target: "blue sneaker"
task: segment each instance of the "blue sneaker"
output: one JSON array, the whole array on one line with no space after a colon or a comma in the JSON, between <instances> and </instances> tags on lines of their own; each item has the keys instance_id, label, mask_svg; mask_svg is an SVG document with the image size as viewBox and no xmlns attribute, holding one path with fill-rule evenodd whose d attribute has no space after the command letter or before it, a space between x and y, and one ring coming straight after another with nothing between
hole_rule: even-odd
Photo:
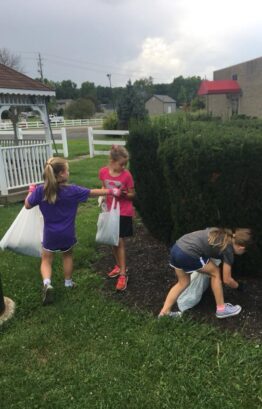
<instances>
[{"instance_id":1,"label":"blue sneaker","mask_svg":"<svg viewBox=\"0 0 262 409\"><path fill-rule=\"evenodd\" d=\"M238 315L241 312L242 308L240 305L233 305L229 303L225 303L225 307L223 311L216 311L216 317L221 319L222 318L226 318L232 316Z\"/></svg>"}]
</instances>

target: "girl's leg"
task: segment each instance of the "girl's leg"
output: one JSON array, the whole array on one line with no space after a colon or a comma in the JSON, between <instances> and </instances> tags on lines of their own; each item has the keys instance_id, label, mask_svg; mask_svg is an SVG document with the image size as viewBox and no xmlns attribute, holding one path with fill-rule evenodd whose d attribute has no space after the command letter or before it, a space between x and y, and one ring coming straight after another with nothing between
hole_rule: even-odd
<instances>
[{"instance_id":1,"label":"girl's leg","mask_svg":"<svg viewBox=\"0 0 262 409\"><path fill-rule=\"evenodd\" d=\"M220 269L211 261L210 261L199 271L201 271L210 275L211 279L211 285L212 291L214 295L217 307L218 306L224 306L224 300L223 289L221 279Z\"/></svg>"},{"instance_id":2,"label":"girl's leg","mask_svg":"<svg viewBox=\"0 0 262 409\"><path fill-rule=\"evenodd\" d=\"M114 259L115 257L115 262L117 266L119 266L118 251L118 246L113 246L112 248Z\"/></svg>"},{"instance_id":3,"label":"girl's leg","mask_svg":"<svg viewBox=\"0 0 262 409\"><path fill-rule=\"evenodd\" d=\"M224 301L223 289L221 280L221 276L219 268L211 261L203 267L200 271L207 273L211 276L211 287L215 298L216 304L216 318L224 318L236 315L240 313L242 308L239 305L225 304Z\"/></svg>"},{"instance_id":4,"label":"girl's leg","mask_svg":"<svg viewBox=\"0 0 262 409\"><path fill-rule=\"evenodd\" d=\"M171 311L171 309L173 305L177 300L177 299L182 292L187 288L190 283L190 274L185 273L182 269L177 269L175 268L176 275L178 279L178 281L170 290L167 296L159 315L161 316L164 315L168 315Z\"/></svg>"},{"instance_id":5,"label":"girl's leg","mask_svg":"<svg viewBox=\"0 0 262 409\"><path fill-rule=\"evenodd\" d=\"M43 280L43 281L48 280L49 280L49 285L51 282L52 270L52 266L54 255L52 252L48 251L47 251L43 249L42 253L41 268L41 273Z\"/></svg>"},{"instance_id":6,"label":"girl's leg","mask_svg":"<svg viewBox=\"0 0 262 409\"><path fill-rule=\"evenodd\" d=\"M41 269L41 273L43 280L43 295L42 299L43 305L47 305L52 303L54 299L53 290L53 288L51 284L52 268L52 264L54 256L54 254L53 253L49 251L43 250L42 253Z\"/></svg>"},{"instance_id":7,"label":"girl's leg","mask_svg":"<svg viewBox=\"0 0 262 409\"><path fill-rule=\"evenodd\" d=\"M119 277L116 284L116 289L119 291L123 291L127 288L127 284L128 278L126 274L126 262L125 243L124 238L119 238L119 244L116 251L117 255L118 264L120 269L119 273Z\"/></svg>"},{"instance_id":8,"label":"girl's leg","mask_svg":"<svg viewBox=\"0 0 262 409\"><path fill-rule=\"evenodd\" d=\"M72 277L73 271L73 253L72 249L62 253L63 265L64 274L65 284L68 287L73 287Z\"/></svg>"},{"instance_id":9,"label":"girl's leg","mask_svg":"<svg viewBox=\"0 0 262 409\"><path fill-rule=\"evenodd\" d=\"M126 274L126 260L125 243L124 238L119 238L119 244L116 248L116 252L118 263L119 268L120 266L120 275L122 274Z\"/></svg>"}]
</instances>

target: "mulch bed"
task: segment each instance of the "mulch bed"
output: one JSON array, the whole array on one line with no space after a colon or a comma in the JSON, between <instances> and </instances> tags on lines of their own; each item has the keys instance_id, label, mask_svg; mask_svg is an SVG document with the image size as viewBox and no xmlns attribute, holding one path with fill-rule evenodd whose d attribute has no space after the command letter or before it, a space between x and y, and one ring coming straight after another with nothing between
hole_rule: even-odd
<instances>
[{"instance_id":1,"label":"mulch bed","mask_svg":"<svg viewBox=\"0 0 262 409\"><path fill-rule=\"evenodd\" d=\"M152 237L145 228L142 223L138 222L136 226L135 236L126 240L128 273L129 277L128 287L125 292L119 293L115 291L115 279L107 279L106 272L110 271L114 265L114 261L111 250L108 246L99 246L100 258L93 266L96 271L105 278L104 284L102 290L109 297L133 308L150 312L156 316L161 308L164 300L169 289L174 284L176 279L172 270L168 265L169 255L168 249L161 243ZM261 277L247 277L240 276L247 289L242 293L228 288L224 288L225 301L234 304L240 304L242 307L242 312L237 316L220 320L215 317L215 303L210 287L204 294L200 303L192 309L186 312L191 318L203 322L210 323L222 330L227 330L240 333L247 338L261 341L262 337L262 281ZM175 304L174 310L178 309Z\"/></svg>"}]
</instances>

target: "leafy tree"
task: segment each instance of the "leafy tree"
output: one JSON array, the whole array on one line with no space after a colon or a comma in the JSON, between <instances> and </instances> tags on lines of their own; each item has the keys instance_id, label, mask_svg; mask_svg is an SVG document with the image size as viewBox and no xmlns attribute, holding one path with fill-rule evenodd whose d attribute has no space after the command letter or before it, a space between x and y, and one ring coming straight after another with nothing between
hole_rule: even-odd
<instances>
[{"instance_id":1,"label":"leafy tree","mask_svg":"<svg viewBox=\"0 0 262 409\"><path fill-rule=\"evenodd\" d=\"M154 90L153 79L150 75L150 77L137 80L134 83L134 89L141 95L144 100L147 100L150 96L154 94Z\"/></svg>"},{"instance_id":2,"label":"leafy tree","mask_svg":"<svg viewBox=\"0 0 262 409\"><path fill-rule=\"evenodd\" d=\"M144 101L141 95L137 91L132 84L130 80L129 80L126 86L125 91L119 103L117 111L119 120L119 126L123 129L127 129L131 119L140 120L144 120L147 116L147 110L146 112Z\"/></svg>"},{"instance_id":3,"label":"leafy tree","mask_svg":"<svg viewBox=\"0 0 262 409\"><path fill-rule=\"evenodd\" d=\"M65 115L70 119L81 119L88 118L94 115L95 111L95 105L92 100L88 99L80 98L76 100L72 102L71 102L69 106L65 108Z\"/></svg>"},{"instance_id":4,"label":"leafy tree","mask_svg":"<svg viewBox=\"0 0 262 409\"><path fill-rule=\"evenodd\" d=\"M93 82L86 81L81 84L80 92L80 96L83 98L86 98L91 97L95 99L97 98L97 93L95 85Z\"/></svg>"},{"instance_id":5,"label":"leafy tree","mask_svg":"<svg viewBox=\"0 0 262 409\"><path fill-rule=\"evenodd\" d=\"M70 80L63 80L61 83L59 82L56 83L56 89L55 87L56 95L57 99L77 99L79 95L79 89L77 89L77 84Z\"/></svg>"},{"instance_id":6,"label":"leafy tree","mask_svg":"<svg viewBox=\"0 0 262 409\"><path fill-rule=\"evenodd\" d=\"M16 54L12 54L7 48L0 48L0 63L1 63L9 67L21 72L23 71L23 68L21 64L21 58L20 56Z\"/></svg>"},{"instance_id":7,"label":"leafy tree","mask_svg":"<svg viewBox=\"0 0 262 409\"><path fill-rule=\"evenodd\" d=\"M182 76L178 76L180 77L175 78L172 83L170 89L170 96L176 100L178 106L183 105L188 105L197 95L197 91L199 87L201 80L201 78L196 76L185 78Z\"/></svg>"}]
</instances>

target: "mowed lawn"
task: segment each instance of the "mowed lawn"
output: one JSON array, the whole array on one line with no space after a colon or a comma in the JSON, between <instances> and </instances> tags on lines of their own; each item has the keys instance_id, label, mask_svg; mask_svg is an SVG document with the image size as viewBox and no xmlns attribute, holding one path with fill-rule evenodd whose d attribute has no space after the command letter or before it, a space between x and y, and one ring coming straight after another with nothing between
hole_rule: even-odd
<instances>
[{"instance_id":1,"label":"mowed lawn","mask_svg":"<svg viewBox=\"0 0 262 409\"><path fill-rule=\"evenodd\" d=\"M79 207L77 219L78 244L75 249L75 280L79 286L74 290L64 289L61 265L59 255L54 266L53 284L56 292L56 299L53 305L45 307L41 306L41 281L39 273L39 259L18 255L7 251L0 253L0 270L5 294L16 302L15 317L0 327L0 409L31 409L35 408L52 409L213 409L257 409L262 406L261 373L262 354L259 342L244 340L240 335L220 331L210 326L185 319L177 320L159 319L147 313L130 309L105 297L101 290L104 280L92 268L92 262L99 257L95 242L96 223L99 210L96 200L92 199ZM106 157L100 157L70 163L71 182L90 187L99 187L100 183L97 177L99 167L106 163ZM0 208L0 236L1 238L21 208L21 203Z\"/></svg>"}]
</instances>

